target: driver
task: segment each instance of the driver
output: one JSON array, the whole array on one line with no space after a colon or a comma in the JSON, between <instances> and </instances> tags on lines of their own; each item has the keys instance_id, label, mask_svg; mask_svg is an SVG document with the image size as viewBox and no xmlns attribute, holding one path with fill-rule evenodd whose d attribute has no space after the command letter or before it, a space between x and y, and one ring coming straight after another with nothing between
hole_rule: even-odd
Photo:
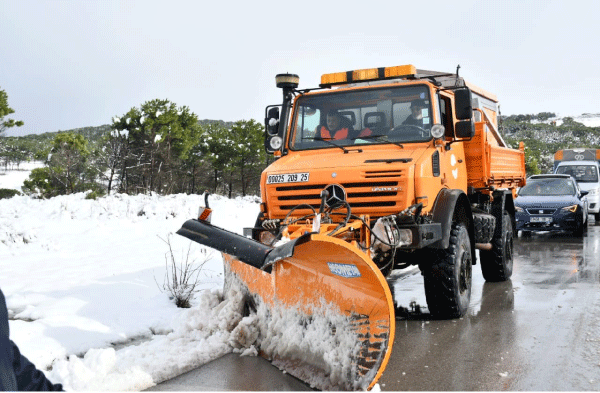
<instances>
[{"instance_id":1,"label":"driver","mask_svg":"<svg viewBox=\"0 0 600 393\"><path fill-rule=\"evenodd\" d=\"M351 128L343 126L343 117L335 110L331 110L327 113L326 120L326 126L318 126L316 136L315 134L315 139L330 139L339 140L348 138L351 132Z\"/></svg>"},{"instance_id":2,"label":"driver","mask_svg":"<svg viewBox=\"0 0 600 393\"><path fill-rule=\"evenodd\" d=\"M427 106L422 98L411 102L411 113L404 121L401 125L412 125L417 126L424 129L423 116L423 111Z\"/></svg>"}]
</instances>

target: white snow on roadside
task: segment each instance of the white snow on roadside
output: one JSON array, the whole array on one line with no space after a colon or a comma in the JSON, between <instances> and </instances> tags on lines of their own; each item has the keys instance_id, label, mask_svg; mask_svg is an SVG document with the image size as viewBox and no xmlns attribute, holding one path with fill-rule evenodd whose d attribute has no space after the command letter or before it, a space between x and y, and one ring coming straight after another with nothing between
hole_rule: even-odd
<instances>
[{"instance_id":1,"label":"white snow on roadside","mask_svg":"<svg viewBox=\"0 0 600 393\"><path fill-rule=\"evenodd\" d=\"M87 200L83 193L42 200L21 196L0 200L0 287L5 294L9 310L11 338L26 356L55 383L63 383L66 390L141 390L219 357L239 347L231 333L241 318L234 299L222 300L223 268L220 254L174 234L187 219L193 218L204 201L203 195L113 195L96 200ZM195 265L204 263L199 277L201 291L194 298L190 309L178 309L167 292L161 290L167 270L167 238L171 243L176 260L183 261L190 246ZM229 199L211 194L209 201L214 210L212 223L240 234L244 226L252 226L259 211L256 197ZM17 171L9 171L0 177L0 188L20 188L15 186L23 176Z\"/></svg>"}]
</instances>

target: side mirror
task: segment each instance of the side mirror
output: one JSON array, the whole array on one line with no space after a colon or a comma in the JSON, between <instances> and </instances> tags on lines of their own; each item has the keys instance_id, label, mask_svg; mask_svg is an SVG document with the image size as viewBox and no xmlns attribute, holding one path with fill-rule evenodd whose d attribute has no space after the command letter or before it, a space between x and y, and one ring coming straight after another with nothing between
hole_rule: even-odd
<instances>
[{"instance_id":1,"label":"side mirror","mask_svg":"<svg viewBox=\"0 0 600 393\"><path fill-rule=\"evenodd\" d=\"M454 91L455 97L455 112L457 120L471 120L473 113L471 97L471 93L470 89L466 88L462 88Z\"/></svg>"},{"instance_id":2,"label":"side mirror","mask_svg":"<svg viewBox=\"0 0 600 393\"><path fill-rule=\"evenodd\" d=\"M474 137L475 133L475 129L474 124L471 120L463 120L465 121L460 121L456 123L455 128L455 134L457 138L470 138Z\"/></svg>"},{"instance_id":3,"label":"side mirror","mask_svg":"<svg viewBox=\"0 0 600 393\"><path fill-rule=\"evenodd\" d=\"M580 191L581 197L587 196L585 195L588 195L589 191L580 190L582 191Z\"/></svg>"},{"instance_id":4,"label":"side mirror","mask_svg":"<svg viewBox=\"0 0 600 393\"><path fill-rule=\"evenodd\" d=\"M280 113L278 107L272 107L268 109L266 118L265 119L265 128L268 135L278 135L279 121Z\"/></svg>"},{"instance_id":5,"label":"side mirror","mask_svg":"<svg viewBox=\"0 0 600 393\"><path fill-rule=\"evenodd\" d=\"M280 116L280 111L278 106L269 106L266 108L265 127L265 142L264 140L265 151L270 154L280 149L282 144L282 138L279 134Z\"/></svg>"}]
</instances>

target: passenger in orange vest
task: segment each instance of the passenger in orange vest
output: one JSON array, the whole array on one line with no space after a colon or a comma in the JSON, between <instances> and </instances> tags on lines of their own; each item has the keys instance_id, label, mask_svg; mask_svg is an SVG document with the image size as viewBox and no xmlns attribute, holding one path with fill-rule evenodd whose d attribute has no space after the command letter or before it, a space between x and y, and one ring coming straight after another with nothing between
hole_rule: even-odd
<instances>
[{"instance_id":1,"label":"passenger in orange vest","mask_svg":"<svg viewBox=\"0 0 600 393\"><path fill-rule=\"evenodd\" d=\"M351 128L342 124L345 119L338 113L334 110L330 110L327 114L326 120L327 126L318 126L316 136L315 134L315 139L331 139L336 140L347 139L351 132Z\"/></svg>"}]
</instances>

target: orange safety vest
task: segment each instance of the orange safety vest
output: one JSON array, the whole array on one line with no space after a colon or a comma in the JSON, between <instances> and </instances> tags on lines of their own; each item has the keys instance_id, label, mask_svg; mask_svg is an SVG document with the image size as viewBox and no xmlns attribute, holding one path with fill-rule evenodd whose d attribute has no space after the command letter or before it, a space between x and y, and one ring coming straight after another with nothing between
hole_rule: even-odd
<instances>
[{"instance_id":1,"label":"orange safety vest","mask_svg":"<svg viewBox=\"0 0 600 393\"><path fill-rule=\"evenodd\" d=\"M321 138L326 139L332 139L337 140L346 139L348 136L349 131L348 128L342 128L337 131L334 133L334 137L332 138L330 133L325 126L321 126L320 132L321 136Z\"/></svg>"},{"instance_id":2,"label":"orange safety vest","mask_svg":"<svg viewBox=\"0 0 600 393\"><path fill-rule=\"evenodd\" d=\"M372 130L367 127L360 132L359 137L371 136L370 135L372 134Z\"/></svg>"}]
</instances>

